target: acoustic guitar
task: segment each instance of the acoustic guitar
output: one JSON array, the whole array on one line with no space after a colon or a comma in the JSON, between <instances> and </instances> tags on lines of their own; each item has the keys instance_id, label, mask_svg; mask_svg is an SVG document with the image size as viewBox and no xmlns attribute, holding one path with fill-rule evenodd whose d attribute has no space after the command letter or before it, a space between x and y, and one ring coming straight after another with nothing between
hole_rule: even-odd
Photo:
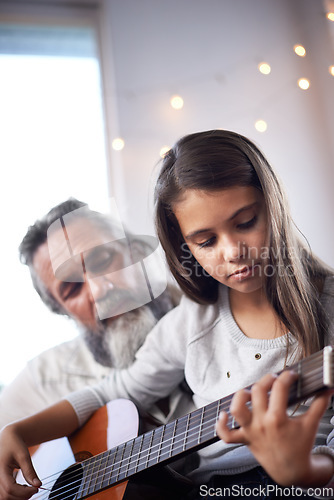
<instances>
[{"instance_id":1,"label":"acoustic guitar","mask_svg":"<svg viewBox=\"0 0 334 500\"><path fill-rule=\"evenodd\" d=\"M228 411L233 394L207 405L162 426L138 436L138 414L135 405L127 400L115 400L98 410L85 425L70 437L49 442L31 450L32 459L42 483L42 488L32 498L36 500L40 498L54 500L79 500L93 496L97 500L122 500L128 480L153 467L166 464L183 455L212 444L219 439L216 433L215 425L221 410ZM305 400L323 390L334 386L333 347L327 346L323 350L285 369L294 370L299 376L290 388L289 397L289 406ZM229 414L228 426L233 429L239 425ZM20 471L16 480L21 483L26 483ZM50 476L50 470L55 471Z\"/></svg>"}]
</instances>

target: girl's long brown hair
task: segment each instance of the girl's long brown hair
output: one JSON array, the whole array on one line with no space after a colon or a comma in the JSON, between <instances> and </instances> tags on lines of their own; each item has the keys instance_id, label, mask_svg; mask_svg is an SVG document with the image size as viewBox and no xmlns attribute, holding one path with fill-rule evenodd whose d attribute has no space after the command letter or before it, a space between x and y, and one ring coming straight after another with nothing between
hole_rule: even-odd
<instances>
[{"instance_id":1,"label":"girl's long brown hair","mask_svg":"<svg viewBox=\"0 0 334 500\"><path fill-rule=\"evenodd\" d=\"M206 273L192 256L183 238L177 221L173 212L173 204L180 200L187 189L196 189L212 191L237 186L254 186L263 193L267 212L269 245L269 264L275 271L266 281L266 291L268 299L284 324L299 342L301 356L306 356L323 348L327 324L326 318L319 297L326 276L333 274L332 270L321 262L297 236L297 232L290 216L286 199L278 179L268 161L257 147L247 138L237 133L221 130L213 130L185 136L165 155L155 189L155 211L156 229L167 259L170 270L183 291L196 302L207 304L213 303L217 300L219 283Z\"/></svg>"}]
</instances>

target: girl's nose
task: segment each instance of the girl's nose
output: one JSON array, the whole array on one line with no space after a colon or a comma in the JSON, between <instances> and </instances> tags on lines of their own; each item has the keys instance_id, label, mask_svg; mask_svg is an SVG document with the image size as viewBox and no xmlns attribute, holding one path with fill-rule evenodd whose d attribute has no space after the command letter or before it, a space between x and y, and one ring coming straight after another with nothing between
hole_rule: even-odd
<instances>
[{"instance_id":1,"label":"girl's nose","mask_svg":"<svg viewBox=\"0 0 334 500\"><path fill-rule=\"evenodd\" d=\"M226 262L233 261L237 261L244 257L245 249L245 244L239 240L233 238L229 236L225 236L221 239L220 246L220 252L221 256Z\"/></svg>"}]
</instances>

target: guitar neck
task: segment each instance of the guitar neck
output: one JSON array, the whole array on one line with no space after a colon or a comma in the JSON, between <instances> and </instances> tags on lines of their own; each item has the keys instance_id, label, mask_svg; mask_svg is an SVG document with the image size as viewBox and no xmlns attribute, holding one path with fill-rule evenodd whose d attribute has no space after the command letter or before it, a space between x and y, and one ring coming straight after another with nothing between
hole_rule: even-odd
<instances>
[{"instance_id":1,"label":"guitar neck","mask_svg":"<svg viewBox=\"0 0 334 500\"><path fill-rule=\"evenodd\" d=\"M125 480L138 473L158 464L164 464L182 455L202 448L218 440L215 427L219 415L222 410L228 413L228 426L232 428L237 427L237 423L229 413L229 409L233 394L207 405L169 423L146 433L116 447L82 462L83 470L83 479L76 498L78 500L85 498ZM304 400L322 390L334 386L333 349L328 346L318 353L300 361L287 369L292 370L298 374L298 379L291 385L289 396L289 406Z\"/></svg>"}]
</instances>

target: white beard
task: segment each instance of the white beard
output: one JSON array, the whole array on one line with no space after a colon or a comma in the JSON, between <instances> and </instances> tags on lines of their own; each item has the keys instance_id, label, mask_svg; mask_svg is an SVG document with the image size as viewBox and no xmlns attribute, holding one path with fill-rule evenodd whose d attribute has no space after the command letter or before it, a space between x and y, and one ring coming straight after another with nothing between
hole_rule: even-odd
<instances>
[{"instance_id":1,"label":"white beard","mask_svg":"<svg viewBox=\"0 0 334 500\"><path fill-rule=\"evenodd\" d=\"M119 369L125 368L133 363L136 354L138 350L143 343L147 335L158 322L150 308L145 305L139 308L128 312L115 319L108 325L102 324L97 332L93 332L84 327L80 328L84 336L86 342L96 361L102 365Z\"/></svg>"}]
</instances>

